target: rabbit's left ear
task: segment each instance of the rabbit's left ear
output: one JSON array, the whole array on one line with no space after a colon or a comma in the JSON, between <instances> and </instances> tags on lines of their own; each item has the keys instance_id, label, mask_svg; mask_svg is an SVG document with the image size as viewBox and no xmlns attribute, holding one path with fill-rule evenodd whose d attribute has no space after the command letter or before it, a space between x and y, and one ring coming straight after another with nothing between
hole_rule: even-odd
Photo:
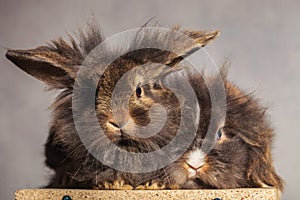
<instances>
[{"instance_id":1,"label":"rabbit's left ear","mask_svg":"<svg viewBox=\"0 0 300 200\"><path fill-rule=\"evenodd\" d=\"M283 182L281 178L277 175L274 168L272 159L270 149L269 147L264 147L261 152L256 150L250 151L250 158L249 163L250 163L247 174L248 178L249 179L255 182L259 187L271 186L283 191Z\"/></svg>"}]
</instances>

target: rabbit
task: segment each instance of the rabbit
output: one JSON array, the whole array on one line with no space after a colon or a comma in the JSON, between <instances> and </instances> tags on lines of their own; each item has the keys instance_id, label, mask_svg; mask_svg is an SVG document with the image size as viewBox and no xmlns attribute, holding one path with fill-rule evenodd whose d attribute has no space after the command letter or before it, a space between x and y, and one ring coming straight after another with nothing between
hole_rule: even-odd
<instances>
[{"instance_id":1,"label":"rabbit","mask_svg":"<svg viewBox=\"0 0 300 200\"><path fill-rule=\"evenodd\" d=\"M160 184L173 188L188 189L219 189L261 187L274 187L283 192L283 181L277 174L273 166L273 162L271 154L271 146L273 141L274 133L267 120L266 112L266 108L261 106L259 101L251 94L245 93L232 83L227 80L227 67L222 67L221 72L225 87L226 99L226 118L216 122L213 125L215 129L213 140L214 144L212 148L209 152L205 152L201 147L205 141L204 139L210 122L209 120L213 112L220 116L218 107L212 112L211 98L206 85L210 85L213 89L217 84L216 77L211 77L206 83L202 76L190 75L189 80L197 93L198 101L201 106L201 117L196 138L190 147L181 158L165 168L165 178L160 178Z\"/></svg>"},{"instance_id":2,"label":"rabbit","mask_svg":"<svg viewBox=\"0 0 300 200\"><path fill-rule=\"evenodd\" d=\"M181 67L181 61L192 53L208 44L219 35L219 31L207 32L203 31L183 30L176 26L170 30L179 32L193 39L191 43L185 43L183 38L175 37L169 45L175 53L160 49L150 48L134 50L136 44L156 42L158 44L166 42L159 32L151 32L145 35L138 34L128 52L114 60L103 73L97 70L102 66L101 60L117 53L112 50L98 51L93 50L105 40L99 28L94 24L85 32L80 32L79 43L70 35L70 44L61 38L47 45L27 50L7 50L6 57L22 70L43 82L51 89L61 91L51 106L52 112L49 134L45 147L46 166L54 170L54 174L46 188L120 189L176 189L260 187L267 186L274 186L282 191L283 187L282 179L276 174L273 166L270 149L272 144L273 132L268 123L265 116L265 108L261 107L258 101L250 95L247 95L227 80L226 73L222 73L227 101L226 121L219 123L220 127L216 127L216 143L212 150L206 154L200 149L209 122L211 104L207 85L215 85L214 77L207 83L203 80L203 75L186 72L181 78L175 75L179 82L182 78L187 79L194 91L198 101L200 109L196 116L190 116L191 121L198 121L198 129L195 134L195 138L186 151L176 160L161 168L147 172L131 172L115 169L97 159L87 148L80 137L74 121L73 112L73 103L77 101L75 85L84 87L89 92L89 86L96 85L95 107L86 109L79 115L90 142L88 148L97 151L100 146L108 145L107 141L130 153L147 153L157 151L170 143L175 136L180 126L181 114L180 99L168 88L163 83L171 79L173 74L187 67ZM111 102L114 89L121 78L129 71L135 72L127 76L121 95L129 90L130 95L129 99L128 112L122 107L117 107L117 112L113 114ZM166 112L166 120L164 125L158 133L146 138L138 137L128 133L135 132L136 125L144 127L153 122L157 123L161 121L159 109L155 110L150 109L159 105L163 106ZM96 69L90 74L78 77L80 67L91 53L95 55L94 60L86 62ZM160 63L170 68L158 67L150 71L147 67L136 69L134 67L149 63ZM93 109L96 111L97 121L103 131L104 135L98 134L99 128L89 117ZM105 162L114 162L117 158L117 154L109 157L100 153ZM137 163L132 163L133 169L146 167ZM150 77L150 81L143 83L143 77ZM80 99L77 105L84 105L85 100ZM173 151L182 148L180 144Z\"/></svg>"}]
</instances>

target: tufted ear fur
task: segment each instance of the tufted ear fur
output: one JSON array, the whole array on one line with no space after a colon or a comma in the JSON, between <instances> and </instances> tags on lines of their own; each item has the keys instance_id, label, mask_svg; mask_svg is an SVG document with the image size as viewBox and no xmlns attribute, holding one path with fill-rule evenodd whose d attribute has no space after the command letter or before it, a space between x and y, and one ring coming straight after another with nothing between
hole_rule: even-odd
<instances>
[{"instance_id":1,"label":"tufted ear fur","mask_svg":"<svg viewBox=\"0 0 300 200\"><path fill-rule=\"evenodd\" d=\"M88 31L85 33L81 32L79 46L72 37L70 37L71 45L69 44L61 38L55 41L53 41L51 45L38 47L34 49L24 50L15 50L9 49L6 54L6 57L21 69L36 78L44 82L50 86L57 89L72 88L76 74L79 65L81 65L86 55L99 44L103 41L103 38L100 29L95 24L91 24ZM176 54L158 49L143 49L135 51L135 50L125 56L130 60L134 59L143 62L152 62L161 63L172 66L181 61L181 60L200 48L206 45L219 35L219 31L207 32L203 31L181 30L176 26L171 29L167 42L165 37L161 36L159 31L142 34L138 34L137 40L133 42L131 48L135 49L135 45L142 44L150 44L157 43L158 46L162 44L166 45L176 52ZM186 42L186 38L173 34L178 31L192 39L193 42L190 41Z\"/></svg>"},{"instance_id":2,"label":"tufted ear fur","mask_svg":"<svg viewBox=\"0 0 300 200\"><path fill-rule=\"evenodd\" d=\"M277 174L273 165L273 161L271 153L271 149L274 135L274 131L269 124L266 117L266 109L260 105L258 100L252 97L251 93L249 94L245 94L234 85L226 81L227 101L227 114L234 124L234 131L238 137L247 145L247 166L246 170L247 180L256 187L266 187L271 186L283 191L284 188L282 179Z\"/></svg>"},{"instance_id":3,"label":"tufted ear fur","mask_svg":"<svg viewBox=\"0 0 300 200\"><path fill-rule=\"evenodd\" d=\"M270 146L265 146L260 149L256 147L250 150L249 155L250 161L249 159L250 166L249 164L247 175L248 179L252 180L261 187L270 186L275 187L282 191L283 191L283 182L281 178L277 175L274 168L270 150Z\"/></svg>"},{"instance_id":4,"label":"tufted ear fur","mask_svg":"<svg viewBox=\"0 0 300 200\"><path fill-rule=\"evenodd\" d=\"M219 36L220 32L218 31L214 31L210 32L194 30L181 30L181 32L191 38L195 42L191 43L187 42L187 44L183 39L183 43L178 45L174 45L174 49L180 54L177 55L171 54L169 58L166 62L165 64L169 65L173 65L179 62L186 57L190 55L199 49L207 45ZM176 27L172 29L175 30L179 29L179 27ZM178 41L181 38L177 38Z\"/></svg>"},{"instance_id":5,"label":"tufted ear fur","mask_svg":"<svg viewBox=\"0 0 300 200\"><path fill-rule=\"evenodd\" d=\"M220 31L215 31L207 32L209 31L189 30L181 30L178 25L173 27L169 29L169 32L162 32L159 30L144 30L141 27L141 32L137 36L129 49L130 53L125 56L125 58L137 61L141 63L151 62L164 64L172 67L181 61L185 58L201 48L205 46L214 40L219 35ZM160 48L144 48L140 49L139 46L155 46ZM171 51L164 50L166 49L171 49Z\"/></svg>"},{"instance_id":6,"label":"tufted ear fur","mask_svg":"<svg viewBox=\"0 0 300 200\"><path fill-rule=\"evenodd\" d=\"M13 50L9 49L6 54L6 57L21 69L36 78L44 82L50 86L54 88L60 89L65 88L72 87L77 70L76 65L81 65L82 56L77 46L70 46L62 40L60 40L53 44L57 44L55 47L51 46L45 46L39 47L35 49L25 50Z\"/></svg>"},{"instance_id":7,"label":"tufted ear fur","mask_svg":"<svg viewBox=\"0 0 300 200\"><path fill-rule=\"evenodd\" d=\"M15 50L9 49L6 54L6 57L21 69L36 78L44 82L53 88L61 89L66 88L72 88L77 71L79 67L78 66L82 64L85 56L99 44L103 41L102 34L99 27L94 23L90 23L88 27L87 31L80 31L78 44L72 36L69 36L70 44L61 38L55 40L50 44L43 46L38 47L34 49L24 50Z\"/></svg>"}]
</instances>

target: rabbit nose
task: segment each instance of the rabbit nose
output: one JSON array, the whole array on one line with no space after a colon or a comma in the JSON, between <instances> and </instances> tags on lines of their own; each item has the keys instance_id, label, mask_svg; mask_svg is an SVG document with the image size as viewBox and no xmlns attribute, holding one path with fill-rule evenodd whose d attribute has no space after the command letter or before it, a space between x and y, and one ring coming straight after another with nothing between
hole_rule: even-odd
<instances>
[{"instance_id":1,"label":"rabbit nose","mask_svg":"<svg viewBox=\"0 0 300 200\"><path fill-rule=\"evenodd\" d=\"M114 121L112 121L112 120L108 122L114 127L119 129L120 128L118 124Z\"/></svg>"},{"instance_id":2,"label":"rabbit nose","mask_svg":"<svg viewBox=\"0 0 300 200\"><path fill-rule=\"evenodd\" d=\"M204 164L204 159L205 155L202 150L198 149L197 149L195 150L194 150L188 154L188 159L186 160L186 164L191 168L195 170L196 170L203 166Z\"/></svg>"},{"instance_id":3,"label":"rabbit nose","mask_svg":"<svg viewBox=\"0 0 300 200\"><path fill-rule=\"evenodd\" d=\"M129 121L130 117L128 112L127 112L122 109L117 109L113 112L113 116L112 114L110 121L108 122L115 127L121 129L125 127Z\"/></svg>"},{"instance_id":4,"label":"rabbit nose","mask_svg":"<svg viewBox=\"0 0 300 200\"><path fill-rule=\"evenodd\" d=\"M109 123L114 127L118 129L121 129L125 127L128 122L129 121L125 122L117 123L116 121L112 120L110 120Z\"/></svg>"}]
</instances>

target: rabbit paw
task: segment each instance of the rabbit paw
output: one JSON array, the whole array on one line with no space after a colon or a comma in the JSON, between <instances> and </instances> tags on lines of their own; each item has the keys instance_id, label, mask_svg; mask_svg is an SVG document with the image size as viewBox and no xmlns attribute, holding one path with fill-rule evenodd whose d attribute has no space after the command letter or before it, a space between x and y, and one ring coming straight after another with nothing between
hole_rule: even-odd
<instances>
[{"instance_id":1,"label":"rabbit paw","mask_svg":"<svg viewBox=\"0 0 300 200\"><path fill-rule=\"evenodd\" d=\"M133 186L127 184L126 185L124 180L117 180L111 183L112 182L105 182L99 185L98 186L99 189L112 190L132 190L133 188Z\"/></svg>"},{"instance_id":2,"label":"rabbit paw","mask_svg":"<svg viewBox=\"0 0 300 200\"><path fill-rule=\"evenodd\" d=\"M139 185L136 187L134 188L137 190L159 190L166 189L166 186L164 185L160 185L156 182L147 182L143 185Z\"/></svg>"}]
</instances>

